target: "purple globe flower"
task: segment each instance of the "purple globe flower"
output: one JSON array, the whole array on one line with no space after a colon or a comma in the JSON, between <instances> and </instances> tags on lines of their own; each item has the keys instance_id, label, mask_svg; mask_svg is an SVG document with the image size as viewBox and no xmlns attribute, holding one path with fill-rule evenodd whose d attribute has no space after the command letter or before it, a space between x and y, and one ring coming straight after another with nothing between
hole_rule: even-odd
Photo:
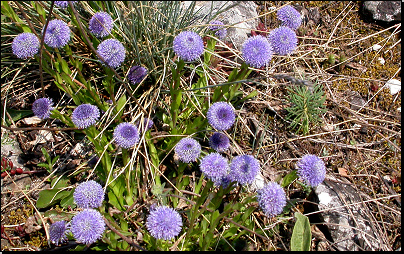
<instances>
[{"instance_id":1,"label":"purple globe flower","mask_svg":"<svg viewBox=\"0 0 404 254\"><path fill-rule=\"evenodd\" d=\"M264 212L266 216L271 217L273 217L281 213L286 204L286 196L284 191L282 187L278 184L274 182L269 182L269 183L265 185L262 189L257 190L257 200L260 207Z\"/></svg>"},{"instance_id":2,"label":"purple globe flower","mask_svg":"<svg viewBox=\"0 0 404 254\"><path fill-rule=\"evenodd\" d=\"M118 67L122 64L125 59L126 50L125 49L122 43L115 39L107 39L100 43L97 48L97 53L103 58L105 62L101 62L113 68L117 68Z\"/></svg>"},{"instance_id":3,"label":"purple globe flower","mask_svg":"<svg viewBox=\"0 0 404 254\"><path fill-rule=\"evenodd\" d=\"M73 217L71 221L71 231L76 241L82 243L87 244L91 244L97 241L102 235L105 229L105 223L102 215L97 211L93 209L85 209L80 212Z\"/></svg>"},{"instance_id":4,"label":"purple globe flower","mask_svg":"<svg viewBox=\"0 0 404 254\"><path fill-rule=\"evenodd\" d=\"M104 192L102 186L98 183L93 180L89 180L91 181L84 182L78 185L75 190L73 194L74 200L78 207L83 208L97 208L101 206L104 199Z\"/></svg>"},{"instance_id":5,"label":"purple globe flower","mask_svg":"<svg viewBox=\"0 0 404 254\"><path fill-rule=\"evenodd\" d=\"M53 102L52 99L46 98L40 98L36 100L35 100L32 106L32 110L35 115L36 116L42 119L46 119L50 117L50 111L54 109L52 106L53 106Z\"/></svg>"},{"instance_id":6,"label":"purple globe flower","mask_svg":"<svg viewBox=\"0 0 404 254\"><path fill-rule=\"evenodd\" d=\"M132 66L128 74L128 79L133 83L131 84L136 84L141 82L147 74L147 69L141 66Z\"/></svg>"},{"instance_id":7,"label":"purple globe flower","mask_svg":"<svg viewBox=\"0 0 404 254\"><path fill-rule=\"evenodd\" d=\"M49 234L50 240L53 244L58 245L63 242L67 240L67 234L69 230L68 230L66 222L63 219L62 221L58 221L52 224L49 229Z\"/></svg>"},{"instance_id":8,"label":"purple globe flower","mask_svg":"<svg viewBox=\"0 0 404 254\"><path fill-rule=\"evenodd\" d=\"M313 187L317 186L324 181L326 173L326 168L324 162L318 156L310 154L306 155L304 155L297 163L297 172L300 178L308 185Z\"/></svg>"},{"instance_id":9,"label":"purple globe flower","mask_svg":"<svg viewBox=\"0 0 404 254\"><path fill-rule=\"evenodd\" d=\"M242 56L245 62L251 66L256 68L260 68L268 64L272 58L272 48L268 40L264 36L259 35L248 38L245 42L242 47Z\"/></svg>"},{"instance_id":10,"label":"purple globe flower","mask_svg":"<svg viewBox=\"0 0 404 254\"><path fill-rule=\"evenodd\" d=\"M68 1L55 1L54 4L59 7L64 9L67 8L68 4ZM78 1L72 1L73 4L76 4L74 3Z\"/></svg>"},{"instance_id":11,"label":"purple globe flower","mask_svg":"<svg viewBox=\"0 0 404 254\"><path fill-rule=\"evenodd\" d=\"M119 146L123 148L128 149L132 147L137 143L139 142L139 133L138 129L134 124L127 122L123 122L116 126L116 127L113 134L115 141L115 143Z\"/></svg>"},{"instance_id":12,"label":"purple globe flower","mask_svg":"<svg viewBox=\"0 0 404 254\"><path fill-rule=\"evenodd\" d=\"M222 179L228 175L230 169L228 163L227 159L218 153L211 153L201 159L200 165L200 169L208 179L212 180L216 185L220 185L222 181Z\"/></svg>"},{"instance_id":13,"label":"purple globe flower","mask_svg":"<svg viewBox=\"0 0 404 254\"><path fill-rule=\"evenodd\" d=\"M212 104L208 110L207 114L207 118L210 125L220 131L229 130L227 129L231 128L235 121L235 114L234 109L232 105L226 102L217 102Z\"/></svg>"},{"instance_id":14,"label":"purple globe flower","mask_svg":"<svg viewBox=\"0 0 404 254\"><path fill-rule=\"evenodd\" d=\"M183 31L174 38L173 45L173 49L176 54L182 59L185 61L193 61L195 60L203 53L204 49L203 41L201 37L196 33L192 31Z\"/></svg>"},{"instance_id":15,"label":"purple globe flower","mask_svg":"<svg viewBox=\"0 0 404 254\"><path fill-rule=\"evenodd\" d=\"M284 26L281 26L271 31L271 32L268 36L269 41L270 41L273 48L274 53L278 54L279 55L286 55L293 52L296 49L298 40L296 34L293 30L288 27Z\"/></svg>"},{"instance_id":16,"label":"purple globe flower","mask_svg":"<svg viewBox=\"0 0 404 254\"><path fill-rule=\"evenodd\" d=\"M70 40L70 36L71 32L69 27L68 26L64 21L55 19L56 20L53 20L49 21L46 31L44 33L44 43L50 47L56 48L60 48L65 46Z\"/></svg>"},{"instance_id":17,"label":"purple globe flower","mask_svg":"<svg viewBox=\"0 0 404 254\"><path fill-rule=\"evenodd\" d=\"M189 137L181 139L176 145L174 149L180 160L185 163L189 163L194 161L198 158L199 158L201 151L201 146L198 141L192 138Z\"/></svg>"},{"instance_id":18,"label":"purple globe flower","mask_svg":"<svg viewBox=\"0 0 404 254\"><path fill-rule=\"evenodd\" d=\"M218 20L215 20L210 23L209 29L213 31L216 31L215 34L218 38L223 39L224 39L227 33L227 30L223 27L224 23Z\"/></svg>"},{"instance_id":19,"label":"purple globe flower","mask_svg":"<svg viewBox=\"0 0 404 254\"><path fill-rule=\"evenodd\" d=\"M143 121L143 126L140 126L140 121L139 119L136 123L136 127L138 128L139 132L143 132L143 128L145 127L145 130L144 131L146 131L152 128L153 124L154 124L153 120L148 118L144 118Z\"/></svg>"},{"instance_id":20,"label":"purple globe flower","mask_svg":"<svg viewBox=\"0 0 404 254\"><path fill-rule=\"evenodd\" d=\"M80 129L84 129L90 126L95 124L98 120L100 116L100 112L98 108L96 106L89 104L83 104L81 105L80 105L73 111L71 119L74 124Z\"/></svg>"},{"instance_id":21,"label":"purple globe flower","mask_svg":"<svg viewBox=\"0 0 404 254\"><path fill-rule=\"evenodd\" d=\"M101 38L105 37L109 35L113 27L113 20L109 14L105 12L96 12L92 17L89 22L89 28L90 32L96 36L96 37Z\"/></svg>"},{"instance_id":22,"label":"purple globe flower","mask_svg":"<svg viewBox=\"0 0 404 254\"><path fill-rule=\"evenodd\" d=\"M217 152L225 152L230 146L230 141L228 137L224 134L223 133L215 132L209 139L209 145Z\"/></svg>"},{"instance_id":23,"label":"purple globe flower","mask_svg":"<svg viewBox=\"0 0 404 254\"><path fill-rule=\"evenodd\" d=\"M151 210L146 222L146 226L151 235L156 239L160 239L169 240L177 236L180 232L183 224L180 214L172 208L165 206L159 206Z\"/></svg>"},{"instance_id":24,"label":"purple globe flower","mask_svg":"<svg viewBox=\"0 0 404 254\"><path fill-rule=\"evenodd\" d=\"M301 25L302 21L301 14L293 7L289 5L287 5L277 11L277 15L278 19L282 21L282 26L286 26L294 30L295 30Z\"/></svg>"},{"instance_id":25,"label":"purple globe flower","mask_svg":"<svg viewBox=\"0 0 404 254\"><path fill-rule=\"evenodd\" d=\"M12 46L12 50L14 55L21 59L26 59L32 57L38 53L40 47L40 43L39 39L32 33L26 32L18 35L13 39Z\"/></svg>"},{"instance_id":26,"label":"purple globe flower","mask_svg":"<svg viewBox=\"0 0 404 254\"><path fill-rule=\"evenodd\" d=\"M259 171L260 167L260 163L257 159L250 155L240 155L235 157L234 157L231 163L230 164L230 172L229 174L230 180L235 181L242 185L249 184L251 184L254 180Z\"/></svg>"}]
</instances>

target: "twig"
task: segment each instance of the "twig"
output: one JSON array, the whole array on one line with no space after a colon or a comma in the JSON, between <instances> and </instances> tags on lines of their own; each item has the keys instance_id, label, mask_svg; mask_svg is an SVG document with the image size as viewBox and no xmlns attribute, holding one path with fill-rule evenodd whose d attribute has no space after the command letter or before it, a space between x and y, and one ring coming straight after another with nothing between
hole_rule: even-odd
<instances>
[{"instance_id":1,"label":"twig","mask_svg":"<svg viewBox=\"0 0 404 254\"><path fill-rule=\"evenodd\" d=\"M14 131L18 131L35 130L42 130L57 131L61 131L76 130L80 130L80 129L76 127L58 128L39 127L10 127L2 125L1 124L1 128L4 128L8 130Z\"/></svg>"},{"instance_id":2,"label":"twig","mask_svg":"<svg viewBox=\"0 0 404 254\"><path fill-rule=\"evenodd\" d=\"M141 250L146 251L147 251L147 250L141 247L137 244L131 239L121 234L118 230L113 227L109 221L105 218L104 219L104 220L106 224L112 231L118 235L124 240L133 246Z\"/></svg>"}]
</instances>

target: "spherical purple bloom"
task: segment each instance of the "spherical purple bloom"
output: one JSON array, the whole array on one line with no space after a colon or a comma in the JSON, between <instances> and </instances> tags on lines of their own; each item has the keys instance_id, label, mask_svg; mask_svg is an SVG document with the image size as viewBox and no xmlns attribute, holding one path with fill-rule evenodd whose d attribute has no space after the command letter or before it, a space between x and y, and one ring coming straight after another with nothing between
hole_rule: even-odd
<instances>
[{"instance_id":1,"label":"spherical purple bloom","mask_svg":"<svg viewBox=\"0 0 404 254\"><path fill-rule=\"evenodd\" d=\"M189 163L194 161L198 158L199 158L201 151L201 146L198 141L192 138L188 137L182 139L176 144L175 149L174 149L180 160L185 163Z\"/></svg>"},{"instance_id":2,"label":"spherical purple bloom","mask_svg":"<svg viewBox=\"0 0 404 254\"><path fill-rule=\"evenodd\" d=\"M183 224L180 214L172 208L165 206L159 206L151 210L149 216L147 217L146 226L151 235L156 239L160 239L169 240L177 236L180 232Z\"/></svg>"},{"instance_id":3,"label":"spherical purple bloom","mask_svg":"<svg viewBox=\"0 0 404 254\"><path fill-rule=\"evenodd\" d=\"M50 227L49 230L49 234L50 240L53 244L58 245L63 242L67 240L67 234L69 230L68 230L66 222L63 219L62 221L58 221L53 223Z\"/></svg>"},{"instance_id":4,"label":"spherical purple bloom","mask_svg":"<svg viewBox=\"0 0 404 254\"><path fill-rule=\"evenodd\" d=\"M98 45L97 49L97 53L106 61L101 63L106 64L112 68L116 68L120 66L123 62L125 58L126 51L122 43L115 39L110 38L112 39L109 39L105 40Z\"/></svg>"},{"instance_id":5,"label":"spherical purple bloom","mask_svg":"<svg viewBox=\"0 0 404 254\"><path fill-rule=\"evenodd\" d=\"M217 102L212 104L208 110L207 114L207 118L210 125L220 131L229 130L227 129L231 128L235 121L235 114L234 109L232 105L226 102Z\"/></svg>"},{"instance_id":6,"label":"spherical purple bloom","mask_svg":"<svg viewBox=\"0 0 404 254\"><path fill-rule=\"evenodd\" d=\"M245 41L242 47L242 55L245 62L251 66L256 68L260 68L268 64L272 58L272 48L268 40L264 36L258 35L249 38Z\"/></svg>"},{"instance_id":7,"label":"spherical purple bloom","mask_svg":"<svg viewBox=\"0 0 404 254\"><path fill-rule=\"evenodd\" d=\"M287 5L277 11L277 15L278 19L282 21L282 26L286 26L294 30L295 30L300 26L302 21L301 14L293 7L289 5Z\"/></svg>"},{"instance_id":8,"label":"spherical purple bloom","mask_svg":"<svg viewBox=\"0 0 404 254\"><path fill-rule=\"evenodd\" d=\"M249 184L251 184L254 180L259 171L260 167L260 164L258 160L251 155L241 155L234 157L230 164L230 171L229 176L232 181L235 181L242 185Z\"/></svg>"},{"instance_id":9,"label":"spherical purple bloom","mask_svg":"<svg viewBox=\"0 0 404 254\"><path fill-rule=\"evenodd\" d=\"M324 162L318 156L310 154L306 155L304 155L297 163L297 172L300 178L308 185L313 187L317 186L324 181L326 173L326 168Z\"/></svg>"},{"instance_id":10,"label":"spherical purple bloom","mask_svg":"<svg viewBox=\"0 0 404 254\"><path fill-rule=\"evenodd\" d=\"M223 178L228 175L230 169L228 163L227 159L218 153L211 153L201 159L200 165L200 169L208 179L212 180L216 185L220 185L220 182L221 184Z\"/></svg>"},{"instance_id":11,"label":"spherical purple bloom","mask_svg":"<svg viewBox=\"0 0 404 254\"><path fill-rule=\"evenodd\" d=\"M39 39L32 33L26 32L18 35L13 39L12 46L12 50L14 55L21 59L26 59L32 57L38 53L40 47L40 43Z\"/></svg>"},{"instance_id":12,"label":"spherical purple bloom","mask_svg":"<svg viewBox=\"0 0 404 254\"><path fill-rule=\"evenodd\" d=\"M140 121L139 119L136 123L136 127L138 128L139 132L143 132L143 128L145 127L145 131L146 131L152 128L153 124L154 124L153 120L148 118L144 118L143 121L143 126L140 126Z\"/></svg>"},{"instance_id":13,"label":"spherical purple bloom","mask_svg":"<svg viewBox=\"0 0 404 254\"><path fill-rule=\"evenodd\" d=\"M209 29L213 31L216 31L215 34L218 38L223 39L224 39L227 33L227 30L223 27L224 23L218 20L215 20L210 23Z\"/></svg>"},{"instance_id":14,"label":"spherical purple bloom","mask_svg":"<svg viewBox=\"0 0 404 254\"><path fill-rule=\"evenodd\" d=\"M273 217L281 213L286 204L286 195L282 187L278 184L274 182L269 182L261 189L257 190L257 200L259 205L264 212L266 216L271 217Z\"/></svg>"},{"instance_id":15,"label":"spherical purple bloom","mask_svg":"<svg viewBox=\"0 0 404 254\"><path fill-rule=\"evenodd\" d=\"M97 208L101 206L104 199L104 192L102 186L98 183L93 180L89 180L91 181L84 182L78 185L75 190L73 194L74 200L78 207L83 208Z\"/></svg>"},{"instance_id":16,"label":"spherical purple bloom","mask_svg":"<svg viewBox=\"0 0 404 254\"><path fill-rule=\"evenodd\" d=\"M50 47L56 48L60 48L65 46L70 41L70 37L71 31L67 24L64 21L55 19L56 20L53 20L49 21L46 31L44 33L44 43Z\"/></svg>"},{"instance_id":17,"label":"spherical purple bloom","mask_svg":"<svg viewBox=\"0 0 404 254\"><path fill-rule=\"evenodd\" d=\"M103 217L99 211L92 209L85 209L80 212L73 217L71 221L71 231L76 241L82 243L87 244L91 244L97 241L102 235L105 229L105 223Z\"/></svg>"},{"instance_id":18,"label":"spherical purple bloom","mask_svg":"<svg viewBox=\"0 0 404 254\"><path fill-rule=\"evenodd\" d=\"M64 9L67 8L68 4L68 1L55 1L54 4L59 7ZM72 1L73 4L78 1Z\"/></svg>"},{"instance_id":19,"label":"spherical purple bloom","mask_svg":"<svg viewBox=\"0 0 404 254\"><path fill-rule=\"evenodd\" d=\"M271 31L271 32L268 37L269 40L272 46L274 53L281 55L286 55L293 52L296 49L298 41L296 34L293 30L288 27L284 26L281 26Z\"/></svg>"},{"instance_id":20,"label":"spherical purple bloom","mask_svg":"<svg viewBox=\"0 0 404 254\"><path fill-rule=\"evenodd\" d=\"M217 152L225 152L230 146L230 141L228 137L224 134L223 133L215 132L209 139L209 145Z\"/></svg>"},{"instance_id":21,"label":"spherical purple bloom","mask_svg":"<svg viewBox=\"0 0 404 254\"><path fill-rule=\"evenodd\" d=\"M173 49L176 54L182 59L185 61L193 61L195 60L203 53L204 49L203 41L200 35L192 31L184 31L180 33L174 38L173 45Z\"/></svg>"},{"instance_id":22,"label":"spherical purple bloom","mask_svg":"<svg viewBox=\"0 0 404 254\"><path fill-rule=\"evenodd\" d=\"M46 98L40 98L36 100L35 100L32 106L32 110L35 115L36 116L42 119L46 119L50 117L50 111L54 109L52 99Z\"/></svg>"},{"instance_id":23,"label":"spherical purple bloom","mask_svg":"<svg viewBox=\"0 0 404 254\"><path fill-rule=\"evenodd\" d=\"M114 136L115 142L117 145L123 148L128 149L132 147L137 143L139 142L139 133L138 129L134 124L127 122L123 122L116 126L113 136Z\"/></svg>"},{"instance_id":24,"label":"spherical purple bloom","mask_svg":"<svg viewBox=\"0 0 404 254\"><path fill-rule=\"evenodd\" d=\"M128 74L128 79L133 83L131 84L136 84L141 82L147 74L147 69L141 66L132 66Z\"/></svg>"},{"instance_id":25,"label":"spherical purple bloom","mask_svg":"<svg viewBox=\"0 0 404 254\"><path fill-rule=\"evenodd\" d=\"M105 37L109 35L113 27L113 20L109 14L105 12L96 12L92 17L89 22L89 28L90 32L96 36L96 37L101 38Z\"/></svg>"},{"instance_id":26,"label":"spherical purple bloom","mask_svg":"<svg viewBox=\"0 0 404 254\"><path fill-rule=\"evenodd\" d=\"M100 116L100 112L97 106L96 106L89 104L83 104L81 105L80 105L73 111L71 119L74 124L80 129L84 129L90 126L95 124L98 120Z\"/></svg>"}]
</instances>

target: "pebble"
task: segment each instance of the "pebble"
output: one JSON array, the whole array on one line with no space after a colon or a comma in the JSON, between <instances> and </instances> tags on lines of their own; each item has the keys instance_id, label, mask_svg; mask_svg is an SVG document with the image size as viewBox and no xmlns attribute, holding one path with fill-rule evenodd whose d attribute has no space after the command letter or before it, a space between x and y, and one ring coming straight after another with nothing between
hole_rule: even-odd
<instances>
[{"instance_id":1,"label":"pebble","mask_svg":"<svg viewBox=\"0 0 404 254\"><path fill-rule=\"evenodd\" d=\"M392 95L394 95L400 91L401 91L401 81L394 79L390 79L392 80L387 81L385 85L390 89L391 96Z\"/></svg>"},{"instance_id":2,"label":"pebble","mask_svg":"<svg viewBox=\"0 0 404 254\"><path fill-rule=\"evenodd\" d=\"M382 46L377 44L373 45L372 49L375 51L377 51L382 48Z\"/></svg>"},{"instance_id":3,"label":"pebble","mask_svg":"<svg viewBox=\"0 0 404 254\"><path fill-rule=\"evenodd\" d=\"M381 57L379 57L378 60L381 65L384 65L385 64L385 60Z\"/></svg>"}]
</instances>

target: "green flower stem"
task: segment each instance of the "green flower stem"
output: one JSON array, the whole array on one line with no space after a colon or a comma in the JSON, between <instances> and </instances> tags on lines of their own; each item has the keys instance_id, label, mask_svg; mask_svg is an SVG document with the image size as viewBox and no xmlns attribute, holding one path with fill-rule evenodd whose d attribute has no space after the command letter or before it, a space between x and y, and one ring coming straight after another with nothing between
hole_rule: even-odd
<instances>
[{"instance_id":1,"label":"green flower stem","mask_svg":"<svg viewBox=\"0 0 404 254\"><path fill-rule=\"evenodd\" d=\"M176 127L176 123L178 115L179 108L181 104L182 96L182 92L179 88L180 84L180 78L185 73L181 71L184 69L185 63L182 59L180 59L177 64L177 68L176 69L172 68L172 73L173 79L170 85L170 93L172 101L171 102L171 107L170 112L172 120L171 123L172 134L176 134L177 132Z\"/></svg>"}]
</instances>

